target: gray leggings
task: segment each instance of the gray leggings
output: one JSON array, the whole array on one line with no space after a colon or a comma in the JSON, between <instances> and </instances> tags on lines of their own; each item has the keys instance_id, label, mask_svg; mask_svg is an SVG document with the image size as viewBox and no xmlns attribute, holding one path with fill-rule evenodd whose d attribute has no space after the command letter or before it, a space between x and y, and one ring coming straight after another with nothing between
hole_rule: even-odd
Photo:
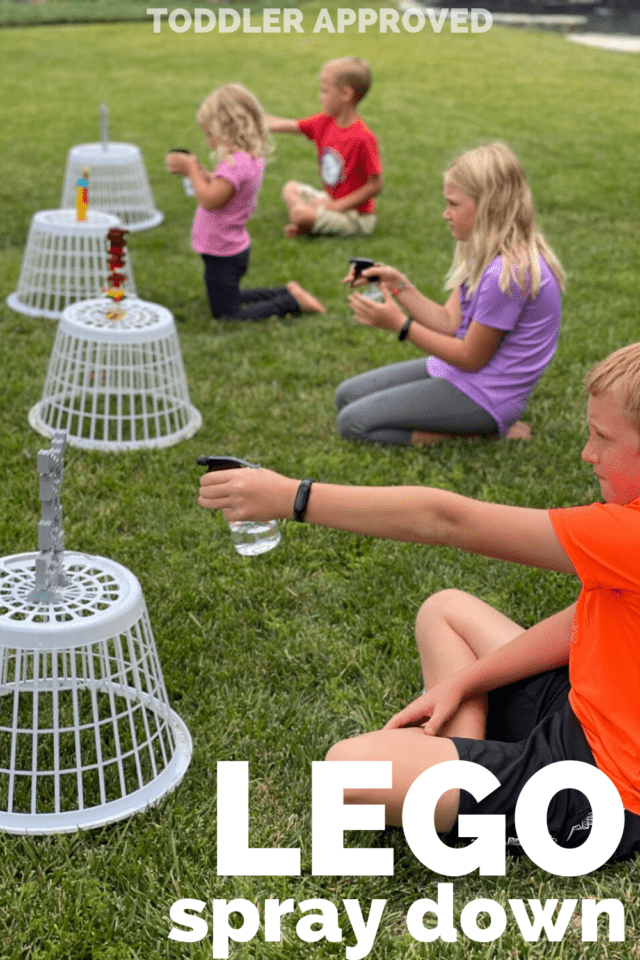
<instances>
[{"instance_id":1,"label":"gray leggings","mask_svg":"<svg viewBox=\"0 0 640 960\"><path fill-rule=\"evenodd\" d=\"M344 438L391 444L409 444L413 430L421 430L450 434L492 434L498 432L498 425L490 414L445 380L428 376L425 359L415 359L389 365L360 374L341 383L336 391L335 398L338 414L338 430Z\"/></svg>"}]
</instances>

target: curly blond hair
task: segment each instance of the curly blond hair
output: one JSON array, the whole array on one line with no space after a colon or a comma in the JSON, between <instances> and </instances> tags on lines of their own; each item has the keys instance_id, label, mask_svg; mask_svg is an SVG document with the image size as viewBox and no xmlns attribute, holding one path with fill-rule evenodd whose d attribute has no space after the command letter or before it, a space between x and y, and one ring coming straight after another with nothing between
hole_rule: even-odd
<instances>
[{"instance_id":1,"label":"curly blond hair","mask_svg":"<svg viewBox=\"0 0 640 960\"><path fill-rule=\"evenodd\" d=\"M476 218L468 240L457 242L452 265L447 275L446 288L452 290L466 280L470 293L477 289L481 276L494 258L501 255L503 263L499 286L506 293L514 280L523 292L535 297L539 291L541 279L540 256L544 259L559 283L561 290L565 285L565 275L559 260L536 225L532 196L524 170L514 153L503 143L498 142L467 151L451 163L444 173L445 183L448 179L473 200L477 208Z\"/></svg>"},{"instance_id":2,"label":"curly blond hair","mask_svg":"<svg viewBox=\"0 0 640 960\"><path fill-rule=\"evenodd\" d=\"M196 119L198 123L208 135L217 139L219 144L217 151L222 157L236 150L245 151L255 158L268 156L274 150L262 108L256 97L240 83L228 83L214 90L203 102L197 112Z\"/></svg>"}]
</instances>

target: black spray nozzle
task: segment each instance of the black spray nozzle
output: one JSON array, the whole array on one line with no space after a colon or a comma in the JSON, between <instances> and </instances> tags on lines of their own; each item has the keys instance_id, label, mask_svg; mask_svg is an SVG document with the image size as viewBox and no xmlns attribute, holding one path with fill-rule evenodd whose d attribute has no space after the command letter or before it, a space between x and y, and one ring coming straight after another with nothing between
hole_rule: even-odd
<instances>
[{"instance_id":1,"label":"black spray nozzle","mask_svg":"<svg viewBox=\"0 0 640 960\"><path fill-rule=\"evenodd\" d=\"M360 257L353 257L348 261L354 266L354 281L361 275L362 271L375 266L375 262L373 259ZM370 282L379 282L379 276L371 276L366 279Z\"/></svg>"},{"instance_id":2,"label":"black spray nozzle","mask_svg":"<svg viewBox=\"0 0 640 960\"><path fill-rule=\"evenodd\" d=\"M199 465L206 466L208 472L245 467L257 468L259 465L235 457L221 456L204 456L196 458Z\"/></svg>"}]
</instances>

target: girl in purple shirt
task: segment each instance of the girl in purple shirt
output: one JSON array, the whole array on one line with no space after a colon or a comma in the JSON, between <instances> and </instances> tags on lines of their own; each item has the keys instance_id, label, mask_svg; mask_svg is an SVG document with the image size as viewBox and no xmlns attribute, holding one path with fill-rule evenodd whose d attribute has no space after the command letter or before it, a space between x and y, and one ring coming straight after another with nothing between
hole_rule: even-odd
<instances>
[{"instance_id":1,"label":"girl in purple shirt","mask_svg":"<svg viewBox=\"0 0 640 960\"><path fill-rule=\"evenodd\" d=\"M427 360L408 360L361 374L342 383L336 393L339 431L347 438L399 444L428 443L457 436L498 434L511 438L530 437L531 429L520 421L530 393L555 352L558 339L564 274L560 263L536 226L532 200L526 176L516 156L503 144L497 143L463 153L444 173L445 209L443 215L457 244L446 286L452 292L443 307L426 297L397 269L382 264L363 271L362 277L379 276L385 301L379 305L354 291L349 298L356 321L396 332L400 340L409 340L429 355Z\"/></svg>"},{"instance_id":2,"label":"girl in purple shirt","mask_svg":"<svg viewBox=\"0 0 640 960\"><path fill-rule=\"evenodd\" d=\"M220 158L213 173L206 172L195 155L174 150L165 157L168 171L189 178L199 203L192 230L192 247L204 260L204 279L213 317L231 320L254 320L302 312L324 313L324 305L294 281L277 288L240 289L240 282L249 265L250 239L246 226L255 209L264 173L265 158L270 149L269 133L260 104L250 92L240 84L231 83L214 90L201 105L196 118L210 145Z\"/></svg>"}]
</instances>

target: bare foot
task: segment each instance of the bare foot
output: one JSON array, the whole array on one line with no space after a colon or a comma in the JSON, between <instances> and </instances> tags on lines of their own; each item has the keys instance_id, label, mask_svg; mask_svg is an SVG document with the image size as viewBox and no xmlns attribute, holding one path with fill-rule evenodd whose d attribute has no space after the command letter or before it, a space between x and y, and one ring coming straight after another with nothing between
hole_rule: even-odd
<instances>
[{"instance_id":1,"label":"bare foot","mask_svg":"<svg viewBox=\"0 0 640 960\"><path fill-rule=\"evenodd\" d=\"M529 425L521 421L515 421L508 429L506 435L507 440L508 439L532 440L532 430Z\"/></svg>"},{"instance_id":2,"label":"bare foot","mask_svg":"<svg viewBox=\"0 0 640 960\"><path fill-rule=\"evenodd\" d=\"M413 430L411 435L410 442L411 445L429 445L435 443L440 440L447 440L460 439L475 440L480 439L480 435L472 434L468 435L439 433L419 430ZM529 425L521 421L517 421L510 426L506 434L506 439L532 440L532 431ZM491 435L497 438L498 434Z\"/></svg>"},{"instance_id":3,"label":"bare foot","mask_svg":"<svg viewBox=\"0 0 640 960\"><path fill-rule=\"evenodd\" d=\"M433 444L443 439L454 439L453 435L452 435L420 430L413 430L411 435L410 442L411 445L426 445Z\"/></svg>"},{"instance_id":4,"label":"bare foot","mask_svg":"<svg viewBox=\"0 0 640 960\"><path fill-rule=\"evenodd\" d=\"M411 435L410 442L411 445L428 445L433 444L441 440L458 440L463 439L468 441L481 439L483 435L475 434L449 434L418 430L413 430ZM490 435L497 437L498 433Z\"/></svg>"},{"instance_id":5,"label":"bare foot","mask_svg":"<svg viewBox=\"0 0 640 960\"><path fill-rule=\"evenodd\" d=\"M325 313L325 307L320 301L307 291L298 283L294 281L291 281L286 284L287 289L297 301L301 312Z\"/></svg>"},{"instance_id":6,"label":"bare foot","mask_svg":"<svg viewBox=\"0 0 640 960\"><path fill-rule=\"evenodd\" d=\"M284 227L284 233L285 237L292 238L300 235L299 227L296 224L290 223Z\"/></svg>"}]
</instances>

